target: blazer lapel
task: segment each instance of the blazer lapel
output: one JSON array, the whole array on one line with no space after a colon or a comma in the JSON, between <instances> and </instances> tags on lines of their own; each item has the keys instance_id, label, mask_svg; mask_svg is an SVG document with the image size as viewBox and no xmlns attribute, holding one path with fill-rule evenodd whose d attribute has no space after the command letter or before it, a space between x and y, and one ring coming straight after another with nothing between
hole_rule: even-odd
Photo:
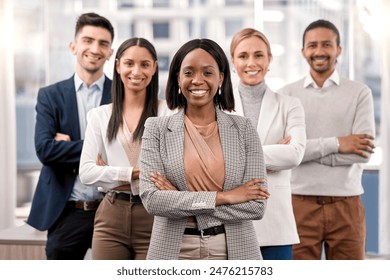
<instances>
[{"instance_id":1,"label":"blazer lapel","mask_svg":"<svg viewBox=\"0 0 390 280\"><path fill-rule=\"evenodd\" d=\"M188 190L186 183L184 168L184 110L180 110L177 114L171 116L168 126L168 132L166 136L166 148L169 152L167 161L172 168L172 173L176 176L171 176L174 177L176 181L176 186L186 186L183 190Z\"/></svg>"},{"instance_id":2,"label":"blazer lapel","mask_svg":"<svg viewBox=\"0 0 390 280\"><path fill-rule=\"evenodd\" d=\"M102 97L100 105L102 105L107 104L111 102L111 88L112 82L106 76L105 79L103 91Z\"/></svg>"},{"instance_id":3,"label":"blazer lapel","mask_svg":"<svg viewBox=\"0 0 390 280\"><path fill-rule=\"evenodd\" d=\"M217 115L218 128L222 146L224 158L225 166L225 176L224 189L226 190L230 189L233 185L235 181L234 173L236 174L235 170L236 166L235 165L240 158L240 149L236 149L239 144L237 141L238 137L236 129L233 129L233 123L229 116L218 109L216 109Z\"/></svg>"},{"instance_id":4,"label":"blazer lapel","mask_svg":"<svg viewBox=\"0 0 390 280\"><path fill-rule=\"evenodd\" d=\"M80 128L78 112L78 107L77 102L76 91L74 81L74 76L71 76L73 77L69 79L65 82L62 91L65 110L65 112L63 113L67 114L68 120L69 118L68 125L70 126L71 134L70 136L72 140L79 140L81 136L80 135Z\"/></svg>"},{"instance_id":5,"label":"blazer lapel","mask_svg":"<svg viewBox=\"0 0 390 280\"><path fill-rule=\"evenodd\" d=\"M265 143L266 138L271 126L278 111L279 103L277 102L275 94L267 87L267 88L264 95L261 107L260 112L259 120L257 128L258 133L261 140L261 143Z\"/></svg>"}]
</instances>

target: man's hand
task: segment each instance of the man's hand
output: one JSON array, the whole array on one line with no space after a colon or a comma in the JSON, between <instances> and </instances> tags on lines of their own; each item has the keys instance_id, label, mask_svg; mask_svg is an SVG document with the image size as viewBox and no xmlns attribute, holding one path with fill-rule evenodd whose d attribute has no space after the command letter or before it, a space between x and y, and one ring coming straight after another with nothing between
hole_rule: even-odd
<instances>
[{"instance_id":1,"label":"man's hand","mask_svg":"<svg viewBox=\"0 0 390 280\"><path fill-rule=\"evenodd\" d=\"M71 141L71 139L69 135L60 133L56 133L56 135L54 139L57 141Z\"/></svg>"},{"instance_id":2,"label":"man's hand","mask_svg":"<svg viewBox=\"0 0 390 280\"><path fill-rule=\"evenodd\" d=\"M373 153L374 151L375 146L373 143L374 137L370 135L366 134L354 134L352 135L345 136L341 137L338 137L339 145L339 150L338 148L339 153L346 154L355 154L365 158L369 158L368 157L367 153Z\"/></svg>"}]
</instances>

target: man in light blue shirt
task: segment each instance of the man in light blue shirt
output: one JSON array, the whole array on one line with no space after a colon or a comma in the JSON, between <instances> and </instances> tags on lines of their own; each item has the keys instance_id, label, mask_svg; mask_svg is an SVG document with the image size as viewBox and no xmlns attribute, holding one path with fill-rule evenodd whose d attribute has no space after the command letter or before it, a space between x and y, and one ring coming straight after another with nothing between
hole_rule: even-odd
<instances>
[{"instance_id":1,"label":"man in light blue shirt","mask_svg":"<svg viewBox=\"0 0 390 280\"><path fill-rule=\"evenodd\" d=\"M76 91L77 103L78 114L80 129L80 135L81 139L84 139L86 127L87 127L87 115L88 111L100 105L102 99L105 76L103 75L96 81L89 86L81 80L77 73L75 73L74 78ZM70 200L75 201L87 201L102 200L102 194L94 187L88 187L82 184L80 180L79 176L77 176L73 190L70 197Z\"/></svg>"},{"instance_id":2,"label":"man in light blue shirt","mask_svg":"<svg viewBox=\"0 0 390 280\"><path fill-rule=\"evenodd\" d=\"M40 89L38 93L36 109L35 145L37 155L43 166L36 189L27 223L39 230L47 230L46 254L48 259L84 259L86 252L91 246L95 213L102 197L96 188L84 186L80 181L78 174L79 164L83 143L85 129L87 125L86 116L89 110L100 105L111 103L111 80L104 75L103 66L113 53L111 46L114 36L114 31L110 22L105 18L94 13L81 14L77 21L74 40L69 45L71 51L77 58L75 74L71 78Z\"/></svg>"}]
</instances>

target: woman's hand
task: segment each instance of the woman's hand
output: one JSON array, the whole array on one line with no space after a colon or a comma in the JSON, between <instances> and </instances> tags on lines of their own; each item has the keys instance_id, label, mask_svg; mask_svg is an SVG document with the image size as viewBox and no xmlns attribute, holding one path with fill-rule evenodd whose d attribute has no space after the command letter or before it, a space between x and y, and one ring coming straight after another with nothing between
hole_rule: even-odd
<instances>
[{"instance_id":1,"label":"woman's hand","mask_svg":"<svg viewBox=\"0 0 390 280\"><path fill-rule=\"evenodd\" d=\"M161 173L157 172L158 173L152 173L150 176L151 181L152 181L159 190L173 190L177 191L177 188L170 183L170 181L165 178Z\"/></svg>"},{"instance_id":2,"label":"woman's hand","mask_svg":"<svg viewBox=\"0 0 390 280\"><path fill-rule=\"evenodd\" d=\"M141 170L137 167L134 167L132 171L132 180L135 180L139 179L140 171Z\"/></svg>"},{"instance_id":3,"label":"woman's hand","mask_svg":"<svg viewBox=\"0 0 390 280\"><path fill-rule=\"evenodd\" d=\"M101 153L99 153L97 159L96 164L99 166L105 166L107 165L103 159Z\"/></svg>"},{"instance_id":4,"label":"woman's hand","mask_svg":"<svg viewBox=\"0 0 390 280\"><path fill-rule=\"evenodd\" d=\"M130 184L123 184L125 185L118 186L114 188L112 188L112 190L119 191L128 191L132 190L130 188ZM101 153L99 153L97 159L96 164L99 166L107 166L106 162L103 159Z\"/></svg>"},{"instance_id":5,"label":"woman's hand","mask_svg":"<svg viewBox=\"0 0 390 280\"><path fill-rule=\"evenodd\" d=\"M277 144L281 144L286 145L290 144L292 137L290 136L288 136L278 141ZM265 170L267 171L267 174L273 173L276 171L269 169Z\"/></svg>"},{"instance_id":6,"label":"woman's hand","mask_svg":"<svg viewBox=\"0 0 390 280\"><path fill-rule=\"evenodd\" d=\"M292 137L290 136L288 136L280 140L277 144L290 144Z\"/></svg>"},{"instance_id":7,"label":"woman's hand","mask_svg":"<svg viewBox=\"0 0 390 280\"><path fill-rule=\"evenodd\" d=\"M224 192L217 192L217 197L216 204L217 206L225 204L237 204L242 203L253 200L263 200L268 199L270 195L266 188L262 184L266 181L263 179L257 178L249 181L231 190Z\"/></svg>"}]
</instances>

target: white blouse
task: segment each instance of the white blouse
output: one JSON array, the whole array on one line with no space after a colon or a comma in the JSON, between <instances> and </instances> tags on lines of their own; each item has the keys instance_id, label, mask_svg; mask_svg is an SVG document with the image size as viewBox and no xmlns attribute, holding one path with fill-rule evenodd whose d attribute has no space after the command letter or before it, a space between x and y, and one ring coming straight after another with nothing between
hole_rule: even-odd
<instances>
[{"instance_id":1,"label":"white blouse","mask_svg":"<svg viewBox=\"0 0 390 280\"><path fill-rule=\"evenodd\" d=\"M112 110L112 104L107 104L90 110L87 117L88 123L85 135L83 147L80 160L79 174L81 182L88 186L98 187L98 191L106 192L121 185L133 183L131 178L132 172L134 167L130 164L124 148L118 138L114 139L109 143L107 137L107 129ZM169 110L165 101L160 100L159 105L158 116L171 115L175 112ZM97 159L99 152L107 165L105 166L100 166L96 164Z\"/></svg>"}]
</instances>

